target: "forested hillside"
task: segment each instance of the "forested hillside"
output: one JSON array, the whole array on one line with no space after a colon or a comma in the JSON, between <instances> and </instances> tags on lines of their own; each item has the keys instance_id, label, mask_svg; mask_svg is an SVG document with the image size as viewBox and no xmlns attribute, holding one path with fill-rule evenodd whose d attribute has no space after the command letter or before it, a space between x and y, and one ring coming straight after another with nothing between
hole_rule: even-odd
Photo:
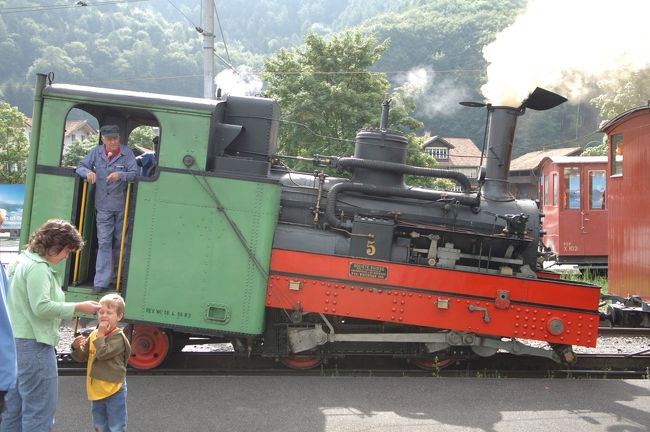
<instances>
[{"instance_id":1,"label":"forested hillside","mask_svg":"<svg viewBox=\"0 0 650 432\"><path fill-rule=\"evenodd\" d=\"M308 31L325 36L353 27L376 38L378 44L388 39L388 47L375 67L376 71L385 73L393 88L409 89L418 104L413 116L424 123L423 132L445 136L470 137L480 146L484 127L484 111L459 107L460 100L483 100L479 90L485 79L486 63L480 50L511 23L526 4L526 0L481 1L473 0L395 0L390 2L371 0L224 0L216 2L219 20L215 21L217 54L236 66L249 65L258 72L264 59L281 48L301 45ZM194 28L200 25L200 0L158 0L127 2L77 2L70 0L33 1L0 0L0 97L30 116L35 72L54 72L55 81L194 96L202 96L202 67L201 34ZM585 136L598 125L593 106L567 105L554 111L522 118L515 155L549 144L559 145L569 140ZM225 63L217 61L217 71L226 68ZM218 24L224 33L225 45Z\"/></svg>"}]
</instances>

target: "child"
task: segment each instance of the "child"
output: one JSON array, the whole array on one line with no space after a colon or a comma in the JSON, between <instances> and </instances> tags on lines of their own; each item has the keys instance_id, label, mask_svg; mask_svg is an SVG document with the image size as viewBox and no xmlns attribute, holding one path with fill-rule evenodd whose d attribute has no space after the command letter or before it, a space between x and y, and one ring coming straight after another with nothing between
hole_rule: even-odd
<instances>
[{"instance_id":1,"label":"child","mask_svg":"<svg viewBox=\"0 0 650 432\"><path fill-rule=\"evenodd\" d=\"M93 424L96 432L125 432L127 428L126 383L126 369L131 350L129 342L121 329L117 327L117 322L123 318L125 303L120 295L114 293L103 296L100 301L101 308L98 312L99 326L87 338L78 335L72 343L72 357L78 361L88 361L86 386L89 400L92 400L92 412Z\"/></svg>"}]
</instances>

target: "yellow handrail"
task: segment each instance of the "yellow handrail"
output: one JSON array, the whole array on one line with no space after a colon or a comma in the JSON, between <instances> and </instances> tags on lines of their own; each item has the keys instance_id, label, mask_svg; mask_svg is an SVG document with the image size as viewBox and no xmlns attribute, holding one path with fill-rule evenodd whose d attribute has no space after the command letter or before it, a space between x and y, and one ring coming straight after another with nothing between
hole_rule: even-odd
<instances>
[{"instance_id":1,"label":"yellow handrail","mask_svg":"<svg viewBox=\"0 0 650 432\"><path fill-rule=\"evenodd\" d=\"M86 195L88 186L88 183L84 180L83 182L82 197L79 222L79 228L78 226L79 233L83 235L83 228L85 216ZM79 266L80 255L81 251L79 249L75 254L75 258L73 276L73 284L76 284L78 280Z\"/></svg>"},{"instance_id":2,"label":"yellow handrail","mask_svg":"<svg viewBox=\"0 0 650 432\"><path fill-rule=\"evenodd\" d=\"M129 206L129 202L130 194L132 183L128 183L126 197L125 202L125 206L123 224L120 245L120 252L119 257L117 277L116 286L116 292L120 291L121 274L122 266L123 253L124 249L124 244L126 232L128 214Z\"/></svg>"}]
</instances>

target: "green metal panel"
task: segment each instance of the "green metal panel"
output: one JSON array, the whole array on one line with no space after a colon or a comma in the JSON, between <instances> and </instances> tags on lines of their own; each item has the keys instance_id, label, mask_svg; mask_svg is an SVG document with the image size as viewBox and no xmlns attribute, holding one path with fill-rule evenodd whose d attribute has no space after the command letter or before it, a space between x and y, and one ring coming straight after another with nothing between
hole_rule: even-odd
<instances>
[{"instance_id":1,"label":"green metal panel","mask_svg":"<svg viewBox=\"0 0 650 432\"><path fill-rule=\"evenodd\" d=\"M267 273L273 237L279 210L280 188L277 184L209 177L201 177L188 174L162 171L156 182L140 182L138 189L126 292L126 318L168 325L237 333L260 334L263 329L267 276L262 274L207 190L213 191L237 225L250 249Z\"/></svg>"},{"instance_id":2,"label":"green metal panel","mask_svg":"<svg viewBox=\"0 0 650 432\"><path fill-rule=\"evenodd\" d=\"M29 228L30 235L49 219L61 219L69 221L72 213L72 206L75 181L74 177L63 176L37 173L35 179L34 196L32 209L31 224ZM65 269L65 261L62 261L56 268L61 276Z\"/></svg>"},{"instance_id":3,"label":"green metal panel","mask_svg":"<svg viewBox=\"0 0 650 432\"><path fill-rule=\"evenodd\" d=\"M74 107L74 103L70 102L57 101L55 102L45 99L45 102L42 116L41 135L37 164L56 167L60 166L62 155L64 135L65 133L65 119L70 110Z\"/></svg>"},{"instance_id":4,"label":"green metal panel","mask_svg":"<svg viewBox=\"0 0 650 432\"><path fill-rule=\"evenodd\" d=\"M205 169L206 163L208 141L210 122L210 113L204 113L200 114L192 113L160 111L155 113L161 125L161 132L163 136L160 151L159 166L172 168L185 169L183 162L184 156L191 155L195 160L196 165L191 168L196 169Z\"/></svg>"},{"instance_id":5,"label":"green metal panel","mask_svg":"<svg viewBox=\"0 0 650 432\"><path fill-rule=\"evenodd\" d=\"M30 227L30 233L34 231L38 228L46 221L53 218L68 220L69 222L72 212L72 206L75 181L75 177L62 176L39 173L36 175L34 199L32 211L32 223Z\"/></svg>"}]
</instances>

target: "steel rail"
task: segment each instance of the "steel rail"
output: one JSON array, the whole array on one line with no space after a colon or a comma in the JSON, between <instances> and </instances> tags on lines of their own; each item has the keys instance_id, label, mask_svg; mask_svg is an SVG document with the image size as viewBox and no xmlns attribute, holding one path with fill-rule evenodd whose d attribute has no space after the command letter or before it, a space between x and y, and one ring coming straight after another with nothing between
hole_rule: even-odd
<instances>
[{"instance_id":1,"label":"steel rail","mask_svg":"<svg viewBox=\"0 0 650 432\"><path fill-rule=\"evenodd\" d=\"M505 353L498 353L494 356L483 358L479 357L461 361L444 369L434 370L421 370L403 358L380 358L368 356L349 356L344 358L332 359L315 368L307 370L295 370L287 368L274 358L249 357L231 353L182 352L174 355L165 362L162 368L147 370L129 369L127 375L138 375L157 376L161 375L178 376L202 375L233 376L247 375L256 376L428 376L514 378L519 377L546 378L572 378L577 377L623 379L650 379L650 353L640 354L578 354L577 364L572 367L555 363L547 359L527 356L516 356ZM59 376L82 376L86 374L85 365L68 360L59 360Z\"/></svg>"}]
</instances>

